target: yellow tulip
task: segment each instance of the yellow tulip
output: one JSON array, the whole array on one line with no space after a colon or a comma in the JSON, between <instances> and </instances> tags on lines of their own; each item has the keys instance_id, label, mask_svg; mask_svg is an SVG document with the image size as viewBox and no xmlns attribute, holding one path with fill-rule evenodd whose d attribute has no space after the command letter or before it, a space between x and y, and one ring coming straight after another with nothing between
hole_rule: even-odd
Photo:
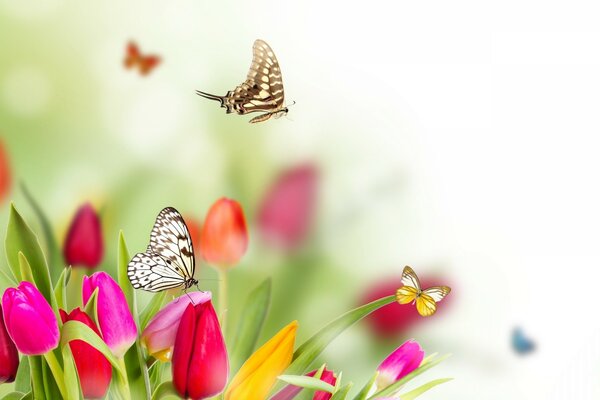
<instances>
[{"instance_id":1,"label":"yellow tulip","mask_svg":"<svg viewBox=\"0 0 600 400\"><path fill-rule=\"evenodd\" d=\"M291 363L298 324L298 321L293 321L281 330L260 348L252 354L232 380L225 393L225 400L264 400L275 383L278 377Z\"/></svg>"}]
</instances>

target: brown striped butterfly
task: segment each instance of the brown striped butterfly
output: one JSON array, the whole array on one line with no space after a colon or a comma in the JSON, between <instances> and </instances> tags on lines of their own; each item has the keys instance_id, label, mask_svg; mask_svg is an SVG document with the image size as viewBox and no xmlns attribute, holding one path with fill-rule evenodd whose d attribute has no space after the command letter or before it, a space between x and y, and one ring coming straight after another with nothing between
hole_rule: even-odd
<instances>
[{"instance_id":1,"label":"brown striped butterfly","mask_svg":"<svg viewBox=\"0 0 600 400\"><path fill-rule=\"evenodd\" d=\"M396 300L401 304L415 303L417 310L421 316L426 317L434 314L437 308L436 303L441 301L452 289L446 286L434 286L426 289L422 289L418 278L412 267L406 266L403 271L401 279L403 286L398 289L396 293Z\"/></svg>"},{"instance_id":2,"label":"brown striped butterfly","mask_svg":"<svg viewBox=\"0 0 600 400\"><path fill-rule=\"evenodd\" d=\"M219 101L222 108L226 108L226 113L235 113L242 115L258 112L264 113L251 119L249 123L256 123L268 120L272 117L278 118L288 113L288 107L284 105L284 92L281 71L276 57L272 49L265 41L258 39L253 44L253 59L245 81L222 97L200 91L197 94L208 99Z\"/></svg>"}]
</instances>

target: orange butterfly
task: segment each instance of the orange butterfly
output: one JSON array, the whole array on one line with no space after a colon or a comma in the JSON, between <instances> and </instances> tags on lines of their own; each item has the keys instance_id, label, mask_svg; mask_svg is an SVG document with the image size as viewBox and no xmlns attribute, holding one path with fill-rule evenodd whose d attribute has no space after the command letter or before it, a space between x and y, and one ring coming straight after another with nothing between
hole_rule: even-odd
<instances>
[{"instance_id":1,"label":"orange butterfly","mask_svg":"<svg viewBox=\"0 0 600 400\"><path fill-rule=\"evenodd\" d=\"M141 75L146 75L150 73L161 61L160 57L153 55L142 55L136 43L132 42L129 42L126 49L126 56L124 60L124 64L127 69L133 68L137 67Z\"/></svg>"}]
</instances>

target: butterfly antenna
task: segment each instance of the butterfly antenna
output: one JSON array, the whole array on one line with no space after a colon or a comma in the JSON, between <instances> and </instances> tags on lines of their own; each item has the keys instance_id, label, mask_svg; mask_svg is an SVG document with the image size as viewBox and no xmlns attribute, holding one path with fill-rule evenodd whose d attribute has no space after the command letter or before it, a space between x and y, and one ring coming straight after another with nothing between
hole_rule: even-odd
<instances>
[{"instance_id":1,"label":"butterfly antenna","mask_svg":"<svg viewBox=\"0 0 600 400\"><path fill-rule=\"evenodd\" d=\"M198 95L211 100L215 100L220 102L223 107L224 103L224 97L211 94L197 90L196 89L196 94L198 94Z\"/></svg>"}]
</instances>

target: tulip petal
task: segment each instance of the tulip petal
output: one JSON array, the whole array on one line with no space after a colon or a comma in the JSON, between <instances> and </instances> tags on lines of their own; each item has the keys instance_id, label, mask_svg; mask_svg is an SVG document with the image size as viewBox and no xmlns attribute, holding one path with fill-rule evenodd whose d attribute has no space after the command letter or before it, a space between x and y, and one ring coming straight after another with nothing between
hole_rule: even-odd
<instances>
[{"instance_id":1,"label":"tulip petal","mask_svg":"<svg viewBox=\"0 0 600 400\"><path fill-rule=\"evenodd\" d=\"M6 329L3 316L3 310L0 306L0 383L14 382L19 365L19 357L17 349Z\"/></svg>"},{"instance_id":2,"label":"tulip petal","mask_svg":"<svg viewBox=\"0 0 600 400\"><path fill-rule=\"evenodd\" d=\"M188 304L182 316L178 327L172 359L172 366L173 384L178 393L183 397L187 397L187 383L190 358L193 348L193 338L195 334L196 322L194 306L192 304Z\"/></svg>"},{"instance_id":3,"label":"tulip petal","mask_svg":"<svg viewBox=\"0 0 600 400\"><path fill-rule=\"evenodd\" d=\"M419 344L413 340L408 340L391 353L380 365L378 368L379 374L376 381L379 389L386 387L400 379L419 367L424 357L424 353Z\"/></svg>"},{"instance_id":4,"label":"tulip petal","mask_svg":"<svg viewBox=\"0 0 600 400\"><path fill-rule=\"evenodd\" d=\"M79 208L69 228L65 241L63 253L67 265L75 266L82 266L90 268L94 268L101 262L104 251L104 247L100 220L96 212L91 204L87 203Z\"/></svg>"}]
</instances>

